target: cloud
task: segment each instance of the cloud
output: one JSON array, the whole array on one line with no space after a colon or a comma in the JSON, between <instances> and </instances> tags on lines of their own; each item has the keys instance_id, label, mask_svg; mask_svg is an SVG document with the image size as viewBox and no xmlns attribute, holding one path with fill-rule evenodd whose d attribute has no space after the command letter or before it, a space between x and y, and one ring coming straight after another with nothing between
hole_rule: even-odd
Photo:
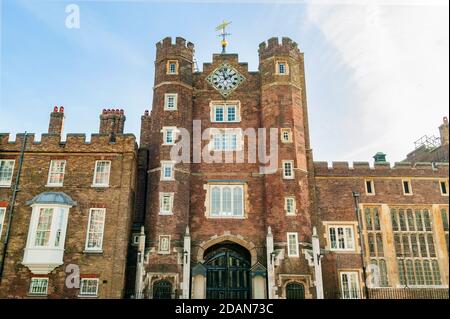
<instances>
[{"instance_id":1,"label":"cloud","mask_svg":"<svg viewBox=\"0 0 450 319\"><path fill-rule=\"evenodd\" d=\"M384 146L383 150L393 159L400 160L410 151L414 140L427 133L437 134L437 127L440 123L442 116L446 115L449 101L448 86L449 52L448 9L443 10L442 6L448 6L448 2L440 1L433 1L434 6L425 5L424 1L366 1L358 5L351 1L318 1L307 1L307 21L317 27L334 50L341 63L350 70L350 75L354 84L354 91L348 93L352 95L356 111L354 120L356 131L354 142L355 151L339 155L350 161L349 155L361 158L369 158L375 151L374 147Z\"/></svg>"}]
</instances>

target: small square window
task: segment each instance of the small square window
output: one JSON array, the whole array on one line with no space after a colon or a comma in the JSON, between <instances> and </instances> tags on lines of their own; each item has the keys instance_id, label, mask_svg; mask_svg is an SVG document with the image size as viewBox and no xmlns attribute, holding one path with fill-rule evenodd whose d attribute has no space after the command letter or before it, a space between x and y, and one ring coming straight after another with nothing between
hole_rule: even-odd
<instances>
[{"instance_id":1,"label":"small square window","mask_svg":"<svg viewBox=\"0 0 450 319\"><path fill-rule=\"evenodd\" d=\"M177 94L175 93L167 93L169 94L165 94L164 107L165 110L170 111L177 110Z\"/></svg>"},{"instance_id":2,"label":"small square window","mask_svg":"<svg viewBox=\"0 0 450 319\"><path fill-rule=\"evenodd\" d=\"M236 121L236 106L228 106L227 109L227 118L228 122L232 122Z\"/></svg>"},{"instance_id":3,"label":"small square window","mask_svg":"<svg viewBox=\"0 0 450 319\"><path fill-rule=\"evenodd\" d=\"M172 162L164 161L162 162L161 163L161 172L162 170L161 176L161 180L174 180L174 163Z\"/></svg>"},{"instance_id":4,"label":"small square window","mask_svg":"<svg viewBox=\"0 0 450 319\"><path fill-rule=\"evenodd\" d=\"M167 72L165 73L172 75L178 74L178 61L176 60L169 60L167 63Z\"/></svg>"},{"instance_id":5,"label":"small square window","mask_svg":"<svg viewBox=\"0 0 450 319\"><path fill-rule=\"evenodd\" d=\"M285 207L286 215L295 215L296 213L296 205L295 198L293 197L285 197Z\"/></svg>"},{"instance_id":6,"label":"small square window","mask_svg":"<svg viewBox=\"0 0 450 319\"><path fill-rule=\"evenodd\" d=\"M160 215L169 215L173 214L173 207L174 193L160 193Z\"/></svg>"},{"instance_id":7,"label":"small square window","mask_svg":"<svg viewBox=\"0 0 450 319\"><path fill-rule=\"evenodd\" d=\"M336 226L329 226L328 231L328 238L330 245L330 250L335 251L353 251L355 247L354 237L353 230L353 226L349 225L338 225Z\"/></svg>"},{"instance_id":8,"label":"small square window","mask_svg":"<svg viewBox=\"0 0 450 319\"><path fill-rule=\"evenodd\" d=\"M283 178L286 179L293 179L294 177L294 162L292 161L284 161L282 162L283 170Z\"/></svg>"},{"instance_id":9,"label":"small square window","mask_svg":"<svg viewBox=\"0 0 450 319\"><path fill-rule=\"evenodd\" d=\"M171 236L169 235L161 235L159 236L158 247L158 253L161 254L170 254L170 246Z\"/></svg>"},{"instance_id":10,"label":"small square window","mask_svg":"<svg viewBox=\"0 0 450 319\"><path fill-rule=\"evenodd\" d=\"M446 196L450 195L448 193L448 180L440 180L439 183L441 194L441 195Z\"/></svg>"},{"instance_id":11,"label":"small square window","mask_svg":"<svg viewBox=\"0 0 450 319\"><path fill-rule=\"evenodd\" d=\"M402 180L403 189L404 195L410 195L414 194L412 192L411 181L409 180Z\"/></svg>"},{"instance_id":12,"label":"small square window","mask_svg":"<svg viewBox=\"0 0 450 319\"><path fill-rule=\"evenodd\" d=\"M288 73L288 66L287 62L283 61L277 61L276 66L276 74L281 75L287 75Z\"/></svg>"},{"instance_id":13,"label":"small square window","mask_svg":"<svg viewBox=\"0 0 450 319\"><path fill-rule=\"evenodd\" d=\"M176 127L163 127L162 131L163 133L163 145L174 145L176 140L176 134L177 130Z\"/></svg>"},{"instance_id":14,"label":"small square window","mask_svg":"<svg viewBox=\"0 0 450 319\"><path fill-rule=\"evenodd\" d=\"M371 179L366 179L365 182L366 191L366 195L375 195L374 181Z\"/></svg>"},{"instance_id":15,"label":"small square window","mask_svg":"<svg viewBox=\"0 0 450 319\"><path fill-rule=\"evenodd\" d=\"M281 141L284 143L291 143L292 141L292 132L290 128L285 128L281 129Z\"/></svg>"},{"instance_id":16,"label":"small square window","mask_svg":"<svg viewBox=\"0 0 450 319\"><path fill-rule=\"evenodd\" d=\"M216 104L211 102L211 122L229 122L231 123L240 121L240 116L239 112L240 108L239 106L239 102L231 102Z\"/></svg>"},{"instance_id":17,"label":"small square window","mask_svg":"<svg viewBox=\"0 0 450 319\"><path fill-rule=\"evenodd\" d=\"M216 107L215 110L215 121L218 122L223 122L224 120L224 111L223 107Z\"/></svg>"},{"instance_id":18,"label":"small square window","mask_svg":"<svg viewBox=\"0 0 450 319\"><path fill-rule=\"evenodd\" d=\"M13 160L0 160L0 187L5 186L9 187L11 184L13 173L15 161Z\"/></svg>"},{"instance_id":19,"label":"small square window","mask_svg":"<svg viewBox=\"0 0 450 319\"><path fill-rule=\"evenodd\" d=\"M49 279L48 278L34 277L36 278L31 278L31 280L29 292L30 295L47 295L48 287L48 283Z\"/></svg>"},{"instance_id":20,"label":"small square window","mask_svg":"<svg viewBox=\"0 0 450 319\"><path fill-rule=\"evenodd\" d=\"M99 279L97 278L82 278L80 284L80 296L96 296L98 295L98 291Z\"/></svg>"}]
</instances>

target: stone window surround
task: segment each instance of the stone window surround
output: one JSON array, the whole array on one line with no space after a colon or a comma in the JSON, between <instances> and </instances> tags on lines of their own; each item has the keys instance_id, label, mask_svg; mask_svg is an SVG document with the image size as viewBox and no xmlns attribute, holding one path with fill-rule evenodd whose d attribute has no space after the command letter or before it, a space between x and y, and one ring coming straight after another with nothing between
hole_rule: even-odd
<instances>
[{"instance_id":1,"label":"stone window surround","mask_svg":"<svg viewBox=\"0 0 450 319\"><path fill-rule=\"evenodd\" d=\"M402 185L403 195L408 196L412 196L413 194L412 183L411 179L402 179L401 181ZM405 190L405 182L407 182L409 187L409 193L406 193Z\"/></svg>"},{"instance_id":2,"label":"stone window surround","mask_svg":"<svg viewBox=\"0 0 450 319\"><path fill-rule=\"evenodd\" d=\"M281 289L280 299L286 299L286 286L290 283L296 283L303 284L305 289L305 299L313 299L313 295L310 292L310 288L314 288L313 282L310 275L306 275L284 274L279 274L277 280L277 285L282 288Z\"/></svg>"},{"instance_id":3,"label":"stone window surround","mask_svg":"<svg viewBox=\"0 0 450 319\"><path fill-rule=\"evenodd\" d=\"M326 231L323 233L323 237L326 243L326 249L332 251L334 252L332 253L354 254L359 254L360 250L360 244L359 234L357 231L358 222L356 221L323 221L322 224L323 224ZM329 227L332 226L352 226L353 230L354 248L355 249L349 250L332 250L331 247L331 242L329 238Z\"/></svg>"},{"instance_id":4,"label":"stone window surround","mask_svg":"<svg viewBox=\"0 0 450 319\"><path fill-rule=\"evenodd\" d=\"M340 300L341 299L343 299L342 274L345 273L357 273L358 281L357 279L358 289L358 299L362 299L364 295L363 292L364 283L363 283L361 271L360 269L350 269L344 268L342 269L338 269L337 271L339 275L338 274L339 289L341 296Z\"/></svg>"},{"instance_id":5,"label":"stone window surround","mask_svg":"<svg viewBox=\"0 0 450 319\"><path fill-rule=\"evenodd\" d=\"M439 188L442 196L447 196L448 198L449 194L449 183L448 179L440 179L439 182ZM442 188L442 184L444 183L445 185L446 193L443 193Z\"/></svg>"},{"instance_id":6,"label":"stone window surround","mask_svg":"<svg viewBox=\"0 0 450 319\"><path fill-rule=\"evenodd\" d=\"M364 179L365 192L367 196L374 196L376 194L375 190L374 179L370 178L365 178L367 179ZM371 191L369 194L367 184L370 183L371 187Z\"/></svg>"},{"instance_id":7,"label":"stone window surround","mask_svg":"<svg viewBox=\"0 0 450 319\"><path fill-rule=\"evenodd\" d=\"M177 110L178 98L178 94L176 93L165 93L164 96L164 110L167 111L175 111ZM174 106L173 108L169 108L168 105L169 97L173 97L174 99Z\"/></svg>"},{"instance_id":8,"label":"stone window surround","mask_svg":"<svg viewBox=\"0 0 450 319\"><path fill-rule=\"evenodd\" d=\"M167 255L171 253L171 235L159 235L158 238L158 246L157 253L163 255ZM165 237L166 238L168 238L168 249L166 250L161 250L161 239Z\"/></svg>"},{"instance_id":9,"label":"stone window surround","mask_svg":"<svg viewBox=\"0 0 450 319\"><path fill-rule=\"evenodd\" d=\"M179 72L179 64L178 60L171 59L167 61L166 68L166 74L169 75L177 75ZM171 72L170 68L171 64L175 64L175 71L173 72Z\"/></svg>"},{"instance_id":10,"label":"stone window surround","mask_svg":"<svg viewBox=\"0 0 450 319\"><path fill-rule=\"evenodd\" d=\"M205 196L205 217L209 219L247 219L248 217L248 186L246 182L240 181L212 181L205 184L203 188L206 191ZM243 212L242 216L210 216L211 209L211 205L210 200L212 187L217 185L221 186L228 185L242 185L243 189Z\"/></svg>"},{"instance_id":11,"label":"stone window surround","mask_svg":"<svg viewBox=\"0 0 450 319\"><path fill-rule=\"evenodd\" d=\"M299 243L298 232L287 232L286 234L286 238L287 256L290 257L299 257L300 255ZM296 251L295 253L291 251L290 246L290 236L291 236L294 235L296 244Z\"/></svg>"},{"instance_id":12,"label":"stone window surround","mask_svg":"<svg viewBox=\"0 0 450 319\"><path fill-rule=\"evenodd\" d=\"M161 169L161 175L160 180L163 181L174 181L175 179L175 163L174 161L166 160L162 160L161 162L161 166L160 171ZM171 166L171 170L172 172L171 177L165 177L164 175L164 171L166 166Z\"/></svg>"},{"instance_id":13,"label":"stone window surround","mask_svg":"<svg viewBox=\"0 0 450 319\"><path fill-rule=\"evenodd\" d=\"M160 192L159 201L160 208L159 211L159 215L173 215L173 209L174 197L175 193L171 192ZM163 211L163 199L165 195L169 195L170 197L170 210L168 211Z\"/></svg>"},{"instance_id":14,"label":"stone window surround","mask_svg":"<svg viewBox=\"0 0 450 319\"><path fill-rule=\"evenodd\" d=\"M291 128L281 128L280 131L280 138L282 143L293 143L292 132ZM287 141L284 137L284 134L286 133L288 134L288 138Z\"/></svg>"},{"instance_id":15,"label":"stone window surround","mask_svg":"<svg viewBox=\"0 0 450 319\"><path fill-rule=\"evenodd\" d=\"M210 119L211 123L240 123L241 121L241 102L238 100L212 100L209 105L210 107ZM228 121L227 116L228 116L227 107L228 105L235 106L236 106L236 115L235 113L236 118L235 121ZM216 121L215 118L215 110L217 106L224 106L223 121Z\"/></svg>"},{"instance_id":16,"label":"stone window surround","mask_svg":"<svg viewBox=\"0 0 450 319\"><path fill-rule=\"evenodd\" d=\"M176 126L165 126L161 129L161 133L163 133L163 141L162 145L166 146L166 145L170 146L175 144L178 136L177 137L178 130ZM171 143L167 142L167 133L168 131L172 131L172 141Z\"/></svg>"},{"instance_id":17,"label":"stone window surround","mask_svg":"<svg viewBox=\"0 0 450 319\"><path fill-rule=\"evenodd\" d=\"M30 285L28 291L28 296L47 296L48 294L49 277L43 276L32 276L30 280ZM33 286L33 282L36 281L45 281L46 283L45 288L45 292L39 293L32 292Z\"/></svg>"},{"instance_id":18,"label":"stone window surround","mask_svg":"<svg viewBox=\"0 0 450 319\"><path fill-rule=\"evenodd\" d=\"M284 76L285 75L289 75L289 65L287 61L285 60L276 60L275 63L275 74L278 75ZM285 68L285 72L284 73L280 73L279 70L279 66L280 64L284 64Z\"/></svg>"},{"instance_id":19,"label":"stone window surround","mask_svg":"<svg viewBox=\"0 0 450 319\"><path fill-rule=\"evenodd\" d=\"M284 199L284 209L287 217L288 216L296 216L298 211L296 206L296 199L294 195L290 195L292 196L285 196ZM293 212L289 213L287 209L288 199L292 199L293 201Z\"/></svg>"},{"instance_id":20,"label":"stone window surround","mask_svg":"<svg viewBox=\"0 0 450 319\"><path fill-rule=\"evenodd\" d=\"M219 152L239 152L243 150L244 148L244 138L243 133L241 128L209 128L208 132L210 141L208 145L208 147L210 151ZM214 147L214 136L218 134L221 134L226 136L229 134L234 134L237 136L236 149L234 150L229 149L223 150L215 150Z\"/></svg>"},{"instance_id":21,"label":"stone window surround","mask_svg":"<svg viewBox=\"0 0 450 319\"><path fill-rule=\"evenodd\" d=\"M295 169L294 160L282 160L282 169L283 179L294 179L295 177ZM291 175L289 176L286 175L285 166L286 163L291 163Z\"/></svg>"}]
</instances>

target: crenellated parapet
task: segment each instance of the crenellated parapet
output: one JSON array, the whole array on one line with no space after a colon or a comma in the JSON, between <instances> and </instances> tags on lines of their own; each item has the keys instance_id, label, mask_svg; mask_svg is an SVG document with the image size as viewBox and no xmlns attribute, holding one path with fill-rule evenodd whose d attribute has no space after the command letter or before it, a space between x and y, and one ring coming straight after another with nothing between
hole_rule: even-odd
<instances>
[{"instance_id":1,"label":"crenellated parapet","mask_svg":"<svg viewBox=\"0 0 450 319\"><path fill-rule=\"evenodd\" d=\"M42 134L40 141L36 141L35 134L27 134L26 152L38 152L85 153L89 152L96 153L124 153L137 151L136 137L132 134L117 134L115 138L115 142L111 142L110 134L91 134L90 141L87 141L85 134L68 134L65 141L61 141L61 135L57 134ZM9 141L10 137L10 133L0 133L0 153L17 152L21 151L25 135L23 133L17 134L15 140Z\"/></svg>"},{"instance_id":2,"label":"crenellated parapet","mask_svg":"<svg viewBox=\"0 0 450 319\"><path fill-rule=\"evenodd\" d=\"M296 42L292 41L289 37L283 37L280 44L278 37L272 37L266 42L260 43L259 48L259 55L260 61L274 56L289 56L295 59L299 59L301 57L301 53Z\"/></svg>"},{"instance_id":3,"label":"crenellated parapet","mask_svg":"<svg viewBox=\"0 0 450 319\"><path fill-rule=\"evenodd\" d=\"M367 162L354 162L350 164L349 162L332 162L330 167L329 162L314 162L314 172L316 177L337 177L341 176L346 177L354 177L375 176L398 177L407 176L411 177L434 176L448 176L449 168L449 163L441 163L419 162L414 164L407 162L396 162L393 166L388 162L380 163L376 163L372 166Z\"/></svg>"},{"instance_id":4,"label":"crenellated parapet","mask_svg":"<svg viewBox=\"0 0 450 319\"><path fill-rule=\"evenodd\" d=\"M180 37L176 37L174 44L171 37L166 37L161 41L156 44L156 60L158 61L165 58L170 57L182 56L190 61L193 59L194 51L194 44L190 42L187 42L184 38Z\"/></svg>"}]
</instances>

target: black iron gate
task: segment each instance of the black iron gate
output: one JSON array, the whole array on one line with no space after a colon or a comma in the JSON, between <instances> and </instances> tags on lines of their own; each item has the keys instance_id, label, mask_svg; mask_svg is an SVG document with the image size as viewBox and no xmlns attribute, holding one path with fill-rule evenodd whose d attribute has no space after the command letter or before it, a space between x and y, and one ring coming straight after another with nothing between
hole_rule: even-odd
<instances>
[{"instance_id":1,"label":"black iron gate","mask_svg":"<svg viewBox=\"0 0 450 319\"><path fill-rule=\"evenodd\" d=\"M161 280L156 282L153 284L153 299L171 299L172 297L172 285L169 281L165 280Z\"/></svg>"},{"instance_id":2,"label":"black iron gate","mask_svg":"<svg viewBox=\"0 0 450 319\"><path fill-rule=\"evenodd\" d=\"M247 258L243 254L225 247L223 247L209 254L208 258L205 264L207 269L207 284L206 295L207 299L250 299L250 281L249 274L250 264Z\"/></svg>"}]
</instances>

